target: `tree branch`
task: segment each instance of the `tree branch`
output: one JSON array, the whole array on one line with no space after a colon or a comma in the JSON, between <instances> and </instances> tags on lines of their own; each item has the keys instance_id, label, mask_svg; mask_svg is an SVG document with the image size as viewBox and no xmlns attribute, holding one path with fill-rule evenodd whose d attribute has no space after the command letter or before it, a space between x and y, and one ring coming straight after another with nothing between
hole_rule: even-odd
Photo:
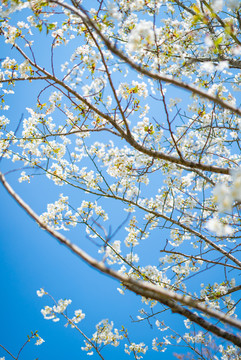
<instances>
[{"instance_id":1,"label":"tree branch","mask_svg":"<svg viewBox=\"0 0 241 360\"><path fill-rule=\"evenodd\" d=\"M212 309L205 305L204 305L188 296L182 295L170 290L151 284L147 284L143 281L137 281L128 276L120 274L120 273L105 266L103 262L99 262L84 251L61 234L42 222L37 214L23 200L13 189L6 180L3 174L0 171L0 181L8 192L15 200L28 214L28 215L38 223L40 227L48 232L52 236L92 267L118 280L131 291L137 294L157 301L171 308L172 311L184 316L202 327L218 336L223 338L231 342L241 348L241 338L212 324L201 317L193 313L179 305L175 302L180 302L181 304L198 310L227 324L235 327L241 330L241 321L235 319L227 316L225 313Z\"/></svg>"},{"instance_id":2,"label":"tree branch","mask_svg":"<svg viewBox=\"0 0 241 360\"><path fill-rule=\"evenodd\" d=\"M80 10L70 5L63 2L59 2L58 0L51 0L50 3L54 3L69 10L81 18L84 23L86 23L92 27L100 37L110 51L132 67L134 69L138 72L154 80L163 81L184 89L190 92L206 99L219 105L223 108L229 110L237 115L241 116L241 110L238 108L220 99L219 97L209 94L203 90L193 85L188 84L182 81L178 80L173 77L158 74L147 70L133 61L108 40L102 33L99 29L95 23L89 16L87 12L80 4L78 6Z\"/></svg>"},{"instance_id":3,"label":"tree branch","mask_svg":"<svg viewBox=\"0 0 241 360\"><path fill-rule=\"evenodd\" d=\"M146 148L135 140L130 133L126 133L117 123L112 117L107 114L105 114L93 105L82 96L78 92L74 90L66 84L32 61L17 44L14 44L14 47L21 53L24 58L28 60L30 64L46 75L48 79L61 86L71 94L75 96L78 100L82 102L92 110L100 116L105 119L119 132L121 137L125 139L131 146L140 152L149 156L155 159L159 159L176 164L183 165L192 169L200 169L200 170L223 174L229 174L231 169L227 168L223 168L215 166L198 163L188 160L165 154L165 153ZM241 110L240 113L241 116Z\"/></svg>"}]
</instances>

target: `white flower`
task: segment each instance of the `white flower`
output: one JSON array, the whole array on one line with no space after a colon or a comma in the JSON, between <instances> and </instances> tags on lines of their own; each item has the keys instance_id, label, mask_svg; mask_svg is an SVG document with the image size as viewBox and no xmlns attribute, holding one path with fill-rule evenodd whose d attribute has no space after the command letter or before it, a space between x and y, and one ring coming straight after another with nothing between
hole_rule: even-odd
<instances>
[{"instance_id":1,"label":"white flower","mask_svg":"<svg viewBox=\"0 0 241 360\"><path fill-rule=\"evenodd\" d=\"M224 224L220 222L220 220L215 217L214 217L207 222L206 227L209 230L217 234L217 236L225 236L232 235L233 233L233 229L228 225L224 225Z\"/></svg>"},{"instance_id":2,"label":"white flower","mask_svg":"<svg viewBox=\"0 0 241 360\"><path fill-rule=\"evenodd\" d=\"M37 290L37 296L41 297L46 294L46 293L42 287L40 290Z\"/></svg>"},{"instance_id":3,"label":"white flower","mask_svg":"<svg viewBox=\"0 0 241 360\"><path fill-rule=\"evenodd\" d=\"M231 49L233 50L231 51L233 55L237 56L241 54L241 46L235 46Z\"/></svg>"},{"instance_id":4,"label":"white flower","mask_svg":"<svg viewBox=\"0 0 241 360\"><path fill-rule=\"evenodd\" d=\"M139 355L138 357L137 353L138 354L140 353L145 354L148 349L148 348L143 342L138 344L134 343L130 343L132 344L130 345L125 344L125 348L124 351L128 354L130 355L133 350L136 353L136 358L139 359L143 357Z\"/></svg>"},{"instance_id":5,"label":"white flower","mask_svg":"<svg viewBox=\"0 0 241 360\"><path fill-rule=\"evenodd\" d=\"M133 11L137 11L142 10L145 5L145 4L144 0L136 0L130 3L130 9Z\"/></svg>"},{"instance_id":6,"label":"white flower","mask_svg":"<svg viewBox=\"0 0 241 360\"><path fill-rule=\"evenodd\" d=\"M49 101L53 104L57 102L60 102L62 98L63 94L60 92L55 91L55 92L52 93L49 98Z\"/></svg>"},{"instance_id":7,"label":"white flower","mask_svg":"<svg viewBox=\"0 0 241 360\"><path fill-rule=\"evenodd\" d=\"M222 11L224 3L223 0L214 0L212 6L213 10L216 12Z\"/></svg>"},{"instance_id":8,"label":"white flower","mask_svg":"<svg viewBox=\"0 0 241 360\"><path fill-rule=\"evenodd\" d=\"M51 307L47 306L45 306L44 309L41 309L41 312L45 319L50 320L50 319L54 319L55 317L55 315L53 313L53 309Z\"/></svg>"},{"instance_id":9,"label":"white flower","mask_svg":"<svg viewBox=\"0 0 241 360\"><path fill-rule=\"evenodd\" d=\"M46 341L42 340L44 339L38 336L38 338L35 344L36 345L40 345Z\"/></svg>"},{"instance_id":10,"label":"white flower","mask_svg":"<svg viewBox=\"0 0 241 360\"><path fill-rule=\"evenodd\" d=\"M238 201L241 201L241 168L239 168L232 171L233 182L231 188L231 192L234 199Z\"/></svg>"},{"instance_id":11,"label":"white flower","mask_svg":"<svg viewBox=\"0 0 241 360\"><path fill-rule=\"evenodd\" d=\"M209 35L206 36L204 41L207 47L209 48L214 46L214 42L213 41Z\"/></svg>"},{"instance_id":12,"label":"white flower","mask_svg":"<svg viewBox=\"0 0 241 360\"><path fill-rule=\"evenodd\" d=\"M65 299L67 300L62 300L61 298L58 302L58 303L57 307L55 304L53 307L53 311L56 313L63 313L66 309L69 304L71 304L72 300L68 299L70 300Z\"/></svg>"},{"instance_id":13,"label":"white flower","mask_svg":"<svg viewBox=\"0 0 241 360\"><path fill-rule=\"evenodd\" d=\"M192 322L188 319L184 320L185 327L188 329L192 328L191 327Z\"/></svg>"},{"instance_id":14,"label":"white flower","mask_svg":"<svg viewBox=\"0 0 241 360\"><path fill-rule=\"evenodd\" d=\"M72 318L72 322L76 324L78 323L85 318L85 314L81 311L83 310L75 310L75 317ZM72 327L74 327L73 325Z\"/></svg>"},{"instance_id":15,"label":"white flower","mask_svg":"<svg viewBox=\"0 0 241 360\"><path fill-rule=\"evenodd\" d=\"M124 295L124 291L120 288L117 288L117 291L122 295Z\"/></svg>"},{"instance_id":16,"label":"white flower","mask_svg":"<svg viewBox=\"0 0 241 360\"><path fill-rule=\"evenodd\" d=\"M108 2L107 6L108 12L110 16L111 17L116 20L120 20L121 18L122 17L120 12L117 6L113 3Z\"/></svg>"},{"instance_id":17,"label":"white flower","mask_svg":"<svg viewBox=\"0 0 241 360\"><path fill-rule=\"evenodd\" d=\"M216 66L216 70L222 71L227 68L229 68L229 62L227 61L222 61Z\"/></svg>"},{"instance_id":18,"label":"white flower","mask_svg":"<svg viewBox=\"0 0 241 360\"><path fill-rule=\"evenodd\" d=\"M202 63L200 67L200 68L203 72L212 73L215 71L215 67L213 63L209 61Z\"/></svg>"},{"instance_id":19,"label":"white flower","mask_svg":"<svg viewBox=\"0 0 241 360\"><path fill-rule=\"evenodd\" d=\"M28 174L27 176L25 171L24 171L22 172L21 173L21 178L20 176L18 180L21 184L21 182L26 181L30 182L30 178Z\"/></svg>"},{"instance_id":20,"label":"white flower","mask_svg":"<svg viewBox=\"0 0 241 360\"><path fill-rule=\"evenodd\" d=\"M129 50L133 51L137 51L143 46L148 46L153 44L154 42L153 22L149 21L141 20L139 24L137 24L135 28L131 31L129 38L128 44Z\"/></svg>"},{"instance_id":21,"label":"white flower","mask_svg":"<svg viewBox=\"0 0 241 360\"><path fill-rule=\"evenodd\" d=\"M15 59L10 59L9 57L5 57L7 58L3 60L1 64L2 68L7 69L12 69L12 71L15 67L17 63Z\"/></svg>"},{"instance_id":22,"label":"white flower","mask_svg":"<svg viewBox=\"0 0 241 360\"><path fill-rule=\"evenodd\" d=\"M215 186L213 193L216 201L218 202L220 212L221 211L231 211L232 209L233 198L229 187L224 184L219 184Z\"/></svg>"}]
</instances>

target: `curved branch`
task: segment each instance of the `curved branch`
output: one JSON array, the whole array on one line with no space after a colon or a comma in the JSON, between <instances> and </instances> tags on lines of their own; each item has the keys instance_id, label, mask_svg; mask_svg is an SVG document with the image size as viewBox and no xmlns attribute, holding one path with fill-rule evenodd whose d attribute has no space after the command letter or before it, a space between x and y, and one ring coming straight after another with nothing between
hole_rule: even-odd
<instances>
[{"instance_id":1,"label":"curved branch","mask_svg":"<svg viewBox=\"0 0 241 360\"><path fill-rule=\"evenodd\" d=\"M241 348L241 338L212 324L212 323L193 313L182 306L177 304L178 301L183 305L196 309L225 323L241 330L241 321L235 319L228 316L220 311L214 310L205 305L204 305L188 296L182 295L170 290L151 284L147 284L143 281L137 281L126 275L123 275L112 269L105 266L103 262L99 262L76 245L70 242L70 240L41 221L39 217L23 200L13 189L8 183L2 173L0 171L0 181L8 192L15 200L28 214L32 218L36 221L40 227L48 232L52 236L92 267L118 280L131 291L146 298L153 299L171 308L172 311L184 316L212 333L229 341Z\"/></svg>"}]
</instances>

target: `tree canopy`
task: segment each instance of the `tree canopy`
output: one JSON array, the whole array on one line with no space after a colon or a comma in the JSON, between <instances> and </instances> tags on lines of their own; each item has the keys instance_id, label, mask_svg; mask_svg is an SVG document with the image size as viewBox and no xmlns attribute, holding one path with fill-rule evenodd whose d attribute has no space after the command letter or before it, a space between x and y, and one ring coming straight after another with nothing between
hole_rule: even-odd
<instances>
[{"instance_id":1,"label":"tree canopy","mask_svg":"<svg viewBox=\"0 0 241 360\"><path fill-rule=\"evenodd\" d=\"M92 335L80 330L86 314L81 310L76 310L73 318L67 315L66 309L71 300L56 300L44 289L38 290L38 296L49 295L48 305L42 310L43 316L56 322L62 316L84 339L83 352L105 360L104 346L122 346L124 356L151 358L153 352L163 352L171 346L179 359L189 356L193 359L239 359L241 346L240 295L239 277L241 266L240 252L241 156L241 110L240 106L241 60L241 5L239 0L115 0L111 1L25 0L3 0L1 8L0 40L9 46L9 56L1 59L0 78L1 101L0 132L0 181L7 191L39 226L90 266L117 280L120 296L129 296L130 291L138 295L135 300L140 310L136 315L137 322L154 327L152 343L145 343L145 333L138 343L131 340L131 335L125 325L120 329L114 328L113 322L104 319L96 325L96 330ZM43 195L45 211L38 215L12 187L8 178L10 173L21 182L30 182L34 186L36 178L42 176L59 188L59 197L52 203ZM23 115L9 112L9 99L27 86L36 89L36 98L27 99L22 106ZM82 241L77 242L73 234L78 227ZM184 323L183 327L173 322L180 314ZM31 335L40 344L44 341L36 332ZM165 322L161 318L167 310L171 310ZM86 252L85 243L93 244Z\"/></svg>"}]
</instances>

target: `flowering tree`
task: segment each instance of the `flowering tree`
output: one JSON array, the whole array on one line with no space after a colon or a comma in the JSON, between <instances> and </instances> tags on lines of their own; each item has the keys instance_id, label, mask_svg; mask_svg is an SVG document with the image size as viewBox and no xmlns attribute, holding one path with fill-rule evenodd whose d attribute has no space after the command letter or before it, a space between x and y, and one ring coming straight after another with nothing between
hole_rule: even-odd
<instances>
[{"instance_id":1,"label":"flowering tree","mask_svg":"<svg viewBox=\"0 0 241 360\"><path fill-rule=\"evenodd\" d=\"M15 52L15 57L2 59L0 76L1 88L1 108L4 112L0 117L0 155L4 165L17 162L20 169L19 182L34 182L34 177L43 174L57 186L62 187L60 196L55 202L46 204L47 210L39 216L18 195L10 185L6 174L0 173L0 181L7 191L40 226L89 265L119 281L119 292L127 297L129 291L138 294L149 310L140 310L138 321L154 320L156 331L151 345L146 343L143 337L138 344L130 341L127 329L113 329L113 323L103 319L96 327L96 332L91 336L84 333L78 323L86 317L81 310L76 310L73 318L67 316L65 311L71 300L61 300L41 310L45 318L58 322L60 313L84 337L85 345L82 349L103 359L102 347L109 344L117 346L123 342L125 353L132 354L136 360L152 351L163 352L168 346L185 344L196 359L239 359L241 344L241 322L237 317L241 286L235 281L241 269L240 248L240 212L241 192L240 147L241 113L238 96L241 82L241 9L239 0L135 0L89 1L35 0L3 0L1 10L0 36ZM6 116L8 97L17 88L26 83L33 87L34 81L41 87L34 107L26 107L24 117L17 125ZM93 254L88 254L71 240L71 231L67 239L63 232L79 226L83 237L95 243ZM159 253L149 265L138 255L138 249L146 245L151 253L153 239L159 239ZM183 317L186 330L182 332L167 323L162 322L160 312L171 308L170 321L179 314ZM112 235L108 234L109 225L116 222L118 211L119 226ZM40 57L39 42L50 56L48 62ZM200 277L204 270L208 275L208 283ZM32 334L40 345L44 340L37 335ZM196 287L187 280L196 276ZM42 288L37 295L49 295Z\"/></svg>"}]
</instances>

